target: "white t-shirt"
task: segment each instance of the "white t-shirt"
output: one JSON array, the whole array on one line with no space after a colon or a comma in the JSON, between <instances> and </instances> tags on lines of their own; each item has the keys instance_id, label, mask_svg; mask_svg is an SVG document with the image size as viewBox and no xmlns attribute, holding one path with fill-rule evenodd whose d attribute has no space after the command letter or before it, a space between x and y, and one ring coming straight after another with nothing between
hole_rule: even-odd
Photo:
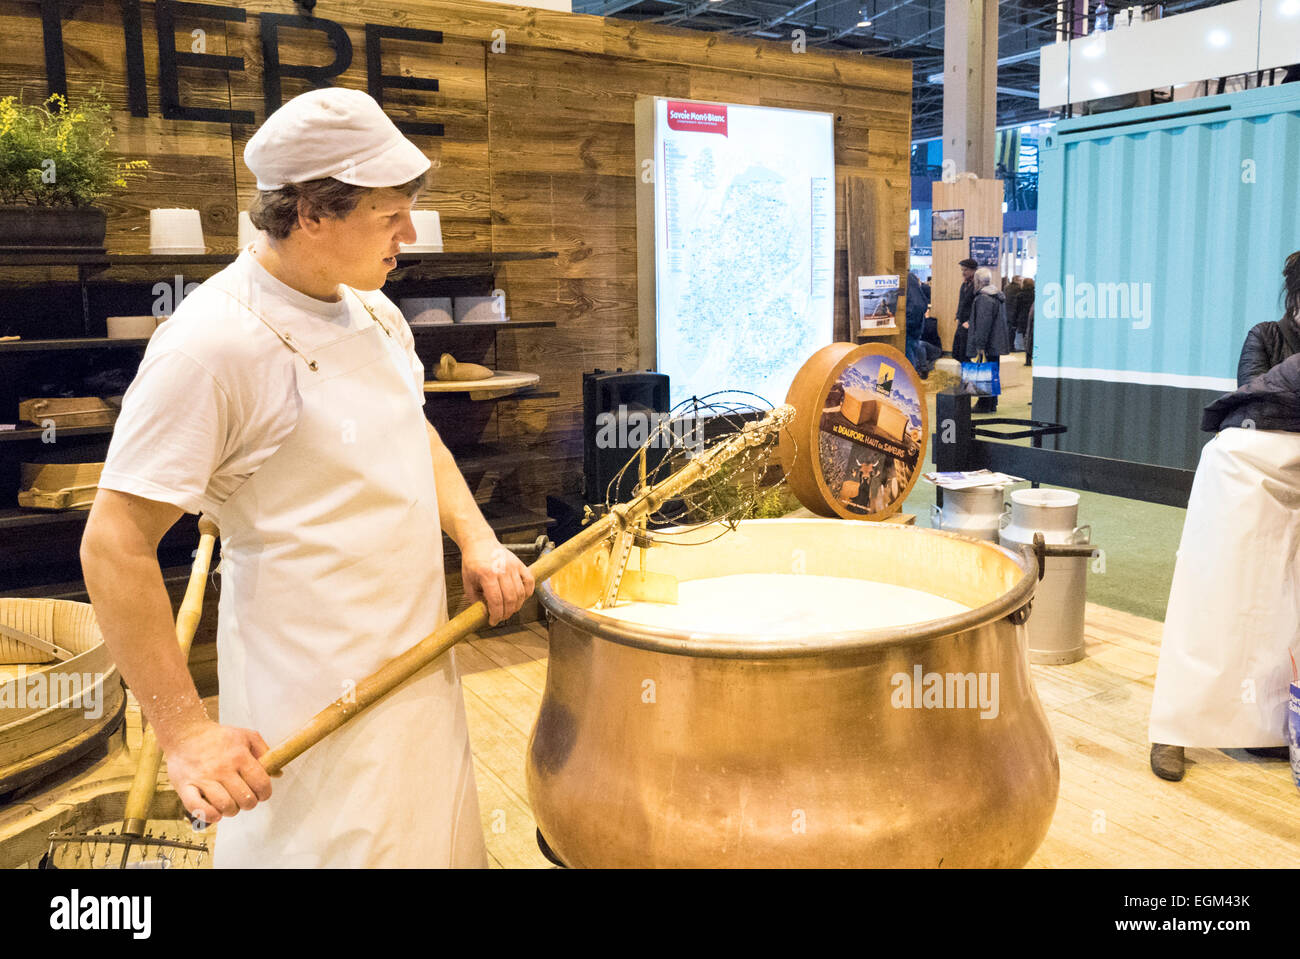
<instances>
[{"instance_id":1,"label":"white t-shirt","mask_svg":"<svg viewBox=\"0 0 1300 959\"><path fill-rule=\"evenodd\" d=\"M245 248L236 261L191 292L153 336L117 420L99 486L175 505L191 513L218 508L281 444L296 425L300 404L296 386L295 355L249 308L256 310L306 354L374 323L357 297L347 290L336 304L318 300L291 288L267 272ZM412 332L398 308L379 291L357 292L395 336L390 354L423 404L424 367L415 352ZM222 290L231 291L246 307Z\"/></svg>"}]
</instances>

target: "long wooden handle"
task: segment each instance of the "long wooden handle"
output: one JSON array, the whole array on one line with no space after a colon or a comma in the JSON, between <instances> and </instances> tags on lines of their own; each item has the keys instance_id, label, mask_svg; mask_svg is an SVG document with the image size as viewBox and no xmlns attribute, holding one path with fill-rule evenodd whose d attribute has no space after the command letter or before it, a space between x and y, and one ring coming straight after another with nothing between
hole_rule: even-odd
<instances>
[{"instance_id":1,"label":"long wooden handle","mask_svg":"<svg viewBox=\"0 0 1300 959\"><path fill-rule=\"evenodd\" d=\"M259 759L269 774L276 775L291 761L364 710L394 690L460 641L488 624L489 619L485 603L477 601L410 648L358 683L351 693L334 701L293 734ZM615 522L614 517L606 516L529 566L535 581L539 583L608 535Z\"/></svg>"},{"instance_id":2,"label":"long wooden handle","mask_svg":"<svg viewBox=\"0 0 1300 959\"><path fill-rule=\"evenodd\" d=\"M335 700L284 741L259 758L268 773L276 776L284 766L409 679L467 636L488 624L486 605L479 600L357 684L355 690ZM662 507L665 503L696 482L714 473L723 463L747 447L765 441L773 431L784 427L795 414L790 406L774 408L762 421L750 424L739 433L702 454L658 484L642 492L629 503L614 506L610 512L528 567L538 584L619 529L626 529Z\"/></svg>"},{"instance_id":3,"label":"long wooden handle","mask_svg":"<svg viewBox=\"0 0 1300 959\"><path fill-rule=\"evenodd\" d=\"M176 619L176 636L183 660L188 660L189 651L200 620L211 558L218 532L216 524L205 516L199 518L200 540L191 569L189 581ZM140 756L127 798L122 829L122 835L139 836L143 834L157 786L157 778L162 756L153 725L149 724L143 734Z\"/></svg>"}]
</instances>

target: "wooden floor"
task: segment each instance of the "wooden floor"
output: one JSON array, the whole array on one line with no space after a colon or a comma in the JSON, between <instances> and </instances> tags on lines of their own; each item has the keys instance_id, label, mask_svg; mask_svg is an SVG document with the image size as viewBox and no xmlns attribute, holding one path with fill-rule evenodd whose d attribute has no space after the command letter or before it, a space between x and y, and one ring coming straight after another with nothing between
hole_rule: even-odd
<instances>
[{"instance_id":1,"label":"wooden floor","mask_svg":"<svg viewBox=\"0 0 1300 959\"><path fill-rule=\"evenodd\" d=\"M1242 751L1188 750L1188 773L1180 784L1159 780L1148 769L1147 721L1157 663L1162 624L1089 603L1086 628L1087 658L1069 666L1033 666L1035 682L1056 738L1061 767L1061 793L1051 831L1029 865L1041 867L1284 867L1300 863L1300 797L1285 762L1260 760ZM526 628L486 635L458 647L476 768L484 833L494 867L548 867L537 849L524 776L526 745L544 688L547 649L545 628L535 623Z\"/></svg>"}]
</instances>

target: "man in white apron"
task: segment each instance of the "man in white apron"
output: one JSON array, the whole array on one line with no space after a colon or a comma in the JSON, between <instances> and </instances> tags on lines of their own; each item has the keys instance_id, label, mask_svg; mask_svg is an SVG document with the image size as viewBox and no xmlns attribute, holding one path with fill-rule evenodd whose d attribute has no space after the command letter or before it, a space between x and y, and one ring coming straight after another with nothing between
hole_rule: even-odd
<instances>
[{"instance_id":1,"label":"man in white apron","mask_svg":"<svg viewBox=\"0 0 1300 959\"><path fill-rule=\"evenodd\" d=\"M273 786L256 757L447 619L441 532L458 542L468 598L483 598L494 623L517 610L534 586L526 567L496 541L450 455L423 415L423 372L410 331L397 308L379 292L401 244L415 240L409 208L430 164L365 93L332 87L301 95L273 114L246 146L245 161L259 181L251 216L263 233L234 263L189 294L151 343L118 422L82 547L84 574L106 641L159 737L177 793L193 816L220 824L214 853L216 866L486 866L462 692L452 652L290 764ZM183 511L206 512L221 526L222 554L218 635L221 724L208 719L179 655L156 557L157 542Z\"/></svg>"},{"instance_id":2,"label":"man in white apron","mask_svg":"<svg viewBox=\"0 0 1300 959\"><path fill-rule=\"evenodd\" d=\"M1300 548L1300 353L1214 402L1206 409L1201 428L1220 432L1203 448L1190 497L1166 615L1149 726L1152 771L1162 778L1178 781L1184 775L1184 747L1245 748L1270 757L1284 751L1289 684L1300 649L1300 583L1296 566Z\"/></svg>"}]
</instances>

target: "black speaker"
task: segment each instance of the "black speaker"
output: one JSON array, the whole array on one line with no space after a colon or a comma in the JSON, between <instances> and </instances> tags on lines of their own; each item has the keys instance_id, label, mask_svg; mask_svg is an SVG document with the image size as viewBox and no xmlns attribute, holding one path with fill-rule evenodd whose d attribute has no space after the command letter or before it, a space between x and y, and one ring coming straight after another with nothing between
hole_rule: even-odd
<instances>
[{"instance_id":1,"label":"black speaker","mask_svg":"<svg viewBox=\"0 0 1300 959\"><path fill-rule=\"evenodd\" d=\"M620 469L631 460L669 412L669 376L648 371L625 372L620 369L614 372L596 370L583 375L584 496L589 504L624 501L632 497L639 474L635 467L625 472L616 490L609 486ZM668 453L667 443L661 446L652 446L647 455L647 470L653 470Z\"/></svg>"}]
</instances>

